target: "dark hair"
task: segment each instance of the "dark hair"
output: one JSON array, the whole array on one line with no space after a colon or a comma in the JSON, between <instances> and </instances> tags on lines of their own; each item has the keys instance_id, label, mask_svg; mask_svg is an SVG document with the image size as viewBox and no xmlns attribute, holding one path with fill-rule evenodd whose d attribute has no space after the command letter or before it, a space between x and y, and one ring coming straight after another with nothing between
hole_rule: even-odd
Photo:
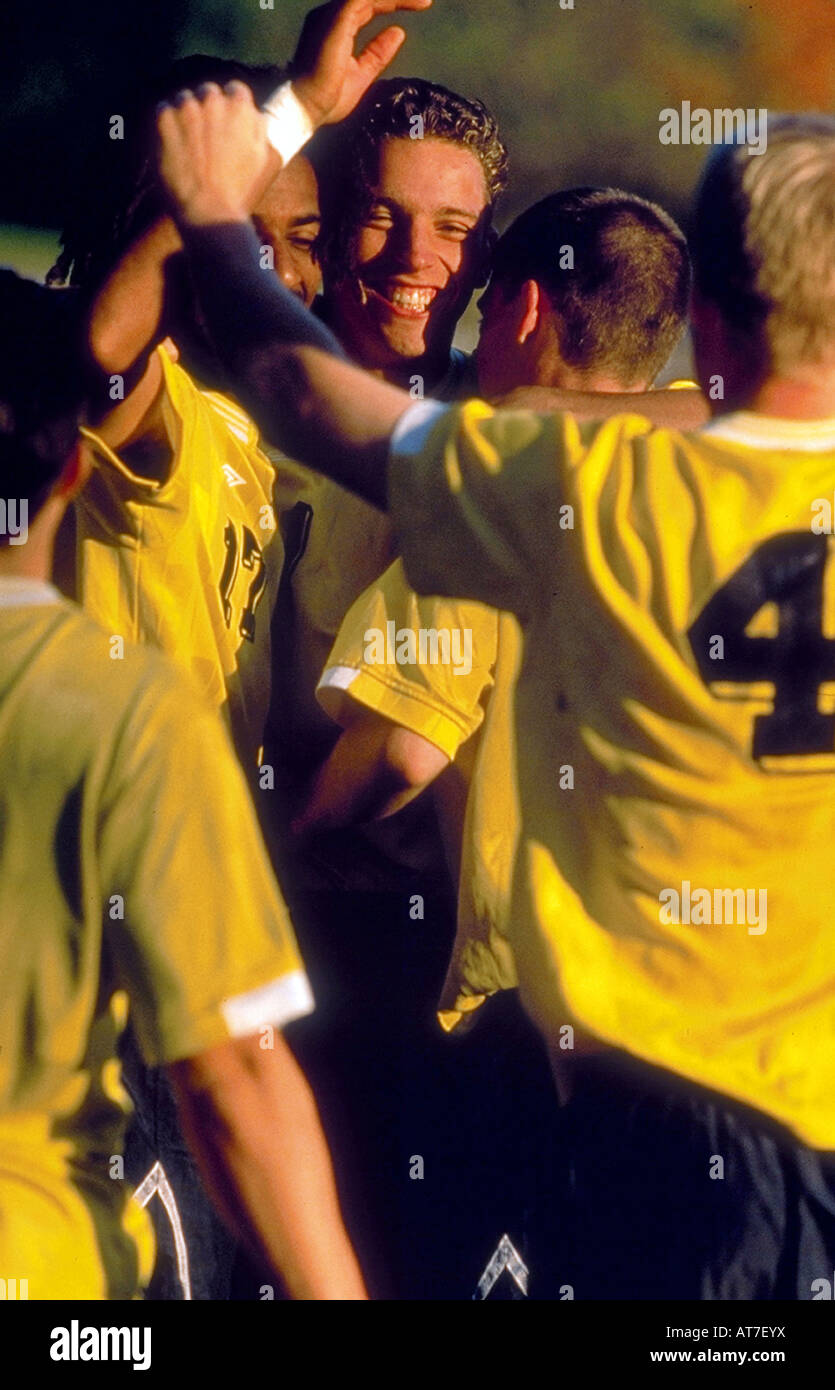
<instances>
[{"instance_id":1,"label":"dark hair","mask_svg":"<svg viewBox=\"0 0 835 1390\"><path fill-rule=\"evenodd\" d=\"M625 386L652 380L668 359L683 330L688 304L691 271L685 237L671 217L660 207L637 196L615 189L576 188L548 196L520 215L500 239L494 252L492 281L506 293L515 293L528 278L545 288L560 322L560 352L568 364L580 370L611 371Z\"/></svg>"},{"instance_id":2,"label":"dark hair","mask_svg":"<svg viewBox=\"0 0 835 1390\"><path fill-rule=\"evenodd\" d=\"M234 79L244 82L252 89L256 102L262 102L288 76L285 69L272 65L254 66L234 60L199 54L176 60L149 82L125 119L124 139L99 141L100 156L90 160L75 202L79 212L70 218L61 236L62 252L46 278L49 284L76 284L94 293L132 243L168 209L157 171L155 122L157 102L171 97L179 90L212 81L222 85Z\"/></svg>"},{"instance_id":3,"label":"dark hair","mask_svg":"<svg viewBox=\"0 0 835 1390\"><path fill-rule=\"evenodd\" d=\"M77 295L71 291L51 290L21 277L10 269L0 268L0 321L4 325L0 341L0 495L27 499L30 516L39 509L61 472L77 440L78 420L85 394L82 318Z\"/></svg>"},{"instance_id":4,"label":"dark hair","mask_svg":"<svg viewBox=\"0 0 835 1390\"><path fill-rule=\"evenodd\" d=\"M497 122L481 101L462 97L443 86L415 78L396 78L377 81L351 117L334 130L320 164L324 230L322 259L335 268L346 261L358 222L369 206L369 192L378 178L380 146L385 139L433 138L460 145L470 149L482 166L489 205L493 205L508 182L507 150L499 136Z\"/></svg>"}]
</instances>

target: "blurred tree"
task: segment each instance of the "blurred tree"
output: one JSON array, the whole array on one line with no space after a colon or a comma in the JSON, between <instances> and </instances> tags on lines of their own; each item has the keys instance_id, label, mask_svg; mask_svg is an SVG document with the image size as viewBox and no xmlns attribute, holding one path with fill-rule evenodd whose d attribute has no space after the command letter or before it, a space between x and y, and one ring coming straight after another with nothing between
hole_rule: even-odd
<instances>
[{"instance_id":1,"label":"blurred tree","mask_svg":"<svg viewBox=\"0 0 835 1390\"><path fill-rule=\"evenodd\" d=\"M694 105L831 109L835 95L835 3L831 0L577 0L569 10L556 0L436 0L430 13L404 17L409 39L393 71L430 77L484 99L497 113L511 149L513 178L504 216L558 185L615 181L660 198L679 214L686 203L704 153L699 147L663 147L658 139L660 109L688 100ZM274 0L274 9L262 8L265 0L31 0L6 0L0 31L5 80L0 122L0 217L57 225L72 199L77 163L109 136L104 114L119 113L135 83L172 57L199 50L261 61L287 59L307 6L304 0Z\"/></svg>"}]
</instances>

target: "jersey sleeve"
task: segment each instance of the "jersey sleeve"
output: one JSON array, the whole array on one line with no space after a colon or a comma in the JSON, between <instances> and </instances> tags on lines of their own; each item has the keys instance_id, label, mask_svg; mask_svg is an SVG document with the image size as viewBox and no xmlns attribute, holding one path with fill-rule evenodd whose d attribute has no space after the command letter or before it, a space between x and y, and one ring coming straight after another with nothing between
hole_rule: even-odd
<instances>
[{"instance_id":1,"label":"jersey sleeve","mask_svg":"<svg viewBox=\"0 0 835 1390\"><path fill-rule=\"evenodd\" d=\"M349 723L351 702L373 711L427 739L453 760L461 744L479 727L483 716L482 696L492 683L492 670L496 657L498 614L482 605L432 597L419 598L407 583L401 560L395 562L352 606L343 621L317 689L320 705L339 723Z\"/></svg>"},{"instance_id":2,"label":"jersey sleeve","mask_svg":"<svg viewBox=\"0 0 835 1390\"><path fill-rule=\"evenodd\" d=\"M455 594L513 612L525 620L551 591L554 570L571 516L566 490L566 469L583 451L581 429L570 415L541 415L531 411L496 411L477 399L451 408L423 401L404 414L394 433L389 464L389 497L407 575L419 593Z\"/></svg>"},{"instance_id":3,"label":"jersey sleeve","mask_svg":"<svg viewBox=\"0 0 835 1390\"><path fill-rule=\"evenodd\" d=\"M245 782L217 715L180 680L172 677L168 688L155 683L138 702L123 731L101 799L98 832L104 914L104 937L118 985L128 993L138 1040L149 1064L167 1063L269 1025L279 1027L311 1010L313 1003L287 910L272 874Z\"/></svg>"}]
</instances>

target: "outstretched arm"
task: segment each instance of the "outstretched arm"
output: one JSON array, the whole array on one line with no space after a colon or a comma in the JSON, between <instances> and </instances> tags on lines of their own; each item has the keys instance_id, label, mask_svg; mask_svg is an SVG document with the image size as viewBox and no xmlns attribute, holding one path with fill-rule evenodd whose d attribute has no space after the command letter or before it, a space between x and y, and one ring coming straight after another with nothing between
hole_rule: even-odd
<instances>
[{"instance_id":1,"label":"outstretched arm","mask_svg":"<svg viewBox=\"0 0 835 1390\"><path fill-rule=\"evenodd\" d=\"M634 393L578 391L534 385L519 387L491 403L503 409L530 409L540 412L569 412L580 420L600 420L619 414L640 414L659 427L686 430L696 429L710 419L710 412L704 395L696 386L676 390L656 389Z\"/></svg>"},{"instance_id":2,"label":"outstretched arm","mask_svg":"<svg viewBox=\"0 0 835 1390\"><path fill-rule=\"evenodd\" d=\"M245 219L219 226L182 227L193 275L209 329L236 385L236 395L268 438L291 457L321 470L379 507L386 507L386 468L391 431L402 414L413 403L407 394L374 378L345 360L336 338L272 277L259 268L257 236Z\"/></svg>"}]
</instances>

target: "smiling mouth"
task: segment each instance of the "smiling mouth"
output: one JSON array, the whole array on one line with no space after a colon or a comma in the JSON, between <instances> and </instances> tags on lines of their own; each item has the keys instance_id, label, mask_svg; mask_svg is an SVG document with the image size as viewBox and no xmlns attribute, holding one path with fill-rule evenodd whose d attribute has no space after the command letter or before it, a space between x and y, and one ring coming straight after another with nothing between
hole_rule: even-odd
<instances>
[{"instance_id":1,"label":"smiling mouth","mask_svg":"<svg viewBox=\"0 0 835 1390\"><path fill-rule=\"evenodd\" d=\"M401 317L417 319L425 317L439 292L435 287L425 286L409 286L390 282L376 288L360 280L359 285L362 302L367 303L369 298L380 301L393 313Z\"/></svg>"}]
</instances>

